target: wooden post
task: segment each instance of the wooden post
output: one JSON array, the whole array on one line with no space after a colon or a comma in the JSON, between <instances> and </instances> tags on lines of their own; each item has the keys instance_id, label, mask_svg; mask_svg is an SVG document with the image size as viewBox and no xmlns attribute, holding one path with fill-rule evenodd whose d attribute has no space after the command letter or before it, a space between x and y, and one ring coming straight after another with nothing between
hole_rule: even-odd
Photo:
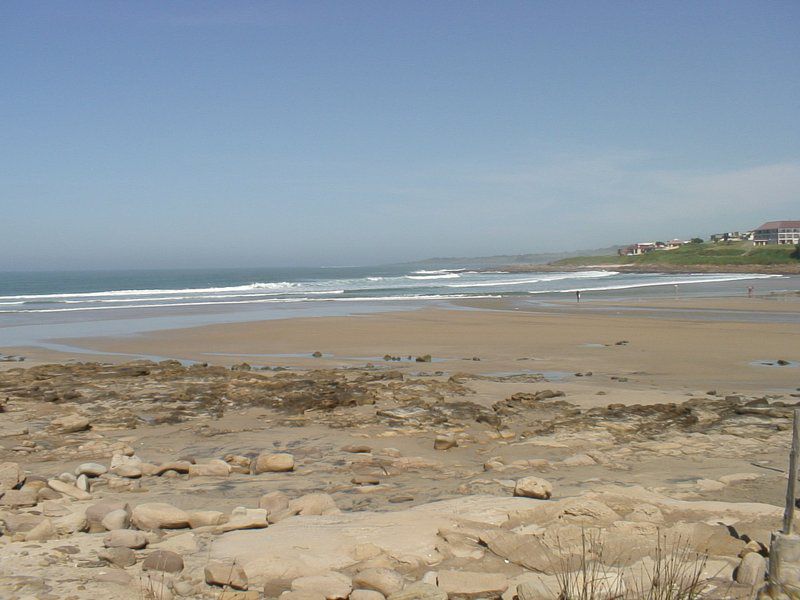
<instances>
[{"instance_id":1,"label":"wooden post","mask_svg":"<svg viewBox=\"0 0 800 600\"><path fill-rule=\"evenodd\" d=\"M788 479L786 497L786 502L784 516L782 533L786 535L791 535L793 531L793 521L795 508L796 494L796 485L798 474L798 454L800 451L800 410L794 410L792 446L790 454Z\"/></svg>"}]
</instances>

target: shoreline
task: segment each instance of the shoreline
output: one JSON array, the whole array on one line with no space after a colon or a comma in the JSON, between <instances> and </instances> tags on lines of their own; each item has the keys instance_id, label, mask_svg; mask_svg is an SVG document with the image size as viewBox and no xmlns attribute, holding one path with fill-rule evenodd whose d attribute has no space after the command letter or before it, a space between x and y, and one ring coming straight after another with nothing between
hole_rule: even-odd
<instances>
[{"instance_id":1,"label":"shoreline","mask_svg":"<svg viewBox=\"0 0 800 600\"><path fill-rule=\"evenodd\" d=\"M693 391L718 387L732 393L744 389L796 390L800 376L800 353L795 342L800 331L800 302L739 298L685 300L653 299L637 302L550 303L546 305L497 301L461 302L456 306L345 316L304 317L220 323L121 335L55 339L50 341L67 351L21 346L0 348L2 354L27 356L26 362L0 363L0 370L50 362L94 360L119 364L136 358L175 359L228 366L246 362L252 365L306 370L374 367L396 369L405 372L465 372L485 376L502 373L557 373L559 380L585 388L600 384L620 387L613 378L626 378L625 388ZM432 363L384 361L384 355L412 357L432 355ZM763 362L789 360L786 367L766 366ZM594 372L593 379L575 378L574 373Z\"/></svg>"},{"instance_id":2,"label":"shoreline","mask_svg":"<svg viewBox=\"0 0 800 600\"><path fill-rule=\"evenodd\" d=\"M667 274L724 273L791 275L800 275L800 265L761 265L757 264L739 265L713 265L709 264L687 265L657 264L637 265L622 263L610 263L604 263L579 265L538 264L505 265L489 268L475 269L481 272L489 272L501 270L511 273L560 272L576 272L590 270L613 270L621 273L640 274L649 274L662 273Z\"/></svg>"}]
</instances>

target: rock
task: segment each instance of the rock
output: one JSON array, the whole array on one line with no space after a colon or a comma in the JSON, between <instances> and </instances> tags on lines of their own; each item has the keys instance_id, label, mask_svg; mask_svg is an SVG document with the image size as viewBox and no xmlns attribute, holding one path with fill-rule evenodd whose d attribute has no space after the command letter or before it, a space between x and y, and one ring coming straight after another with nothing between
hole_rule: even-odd
<instances>
[{"instance_id":1,"label":"rock","mask_svg":"<svg viewBox=\"0 0 800 600\"><path fill-rule=\"evenodd\" d=\"M190 582L185 580L178 580L173 583L173 591L178 595L182 597L186 597L195 596L197 592L196 586ZM258 600L257 598L254 600Z\"/></svg>"},{"instance_id":2,"label":"rock","mask_svg":"<svg viewBox=\"0 0 800 600\"><path fill-rule=\"evenodd\" d=\"M434 585L422 582L416 582L406 587L401 591L391 595L388 600L447 600L447 593ZM351 594L351 600L353 599Z\"/></svg>"},{"instance_id":3,"label":"rock","mask_svg":"<svg viewBox=\"0 0 800 600\"><path fill-rule=\"evenodd\" d=\"M294 470L295 462L293 455L286 453L262 453L257 457L254 468L254 473L259 474L267 472L288 472Z\"/></svg>"},{"instance_id":4,"label":"rock","mask_svg":"<svg viewBox=\"0 0 800 600\"><path fill-rule=\"evenodd\" d=\"M150 529L177 529L189 526L189 517L188 513L169 504L163 503L145 503L136 506L132 511L131 522L139 529L145 530Z\"/></svg>"},{"instance_id":5,"label":"rock","mask_svg":"<svg viewBox=\"0 0 800 600\"><path fill-rule=\"evenodd\" d=\"M142 477L143 473L140 465L136 464L122 464L111 469L111 473L119 477L134 479Z\"/></svg>"},{"instance_id":6,"label":"rock","mask_svg":"<svg viewBox=\"0 0 800 600\"><path fill-rule=\"evenodd\" d=\"M138 466L142 464L142 460L134 454L129 455L122 453L115 453L112 457L110 464L110 469L112 470L120 466L125 465L134 465Z\"/></svg>"},{"instance_id":7,"label":"rock","mask_svg":"<svg viewBox=\"0 0 800 600\"><path fill-rule=\"evenodd\" d=\"M174 552L167 550L155 550L146 557L142 564L143 571L156 571L168 573L177 573L182 571L184 567L184 562L181 556Z\"/></svg>"},{"instance_id":8,"label":"rock","mask_svg":"<svg viewBox=\"0 0 800 600\"><path fill-rule=\"evenodd\" d=\"M84 474L80 474L75 482L75 486L79 489L86 492L90 492L90 486L88 477Z\"/></svg>"},{"instance_id":9,"label":"rock","mask_svg":"<svg viewBox=\"0 0 800 600\"><path fill-rule=\"evenodd\" d=\"M434 445L434 450L447 450L458 446L457 440L453 436L445 435L440 435L435 438Z\"/></svg>"},{"instance_id":10,"label":"rock","mask_svg":"<svg viewBox=\"0 0 800 600\"><path fill-rule=\"evenodd\" d=\"M325 600L325 597L323 595L316 592L306 591L286 591L279 596L279 600Z\"/></svg>"},{"instance_id":11,"label":"rock","mask_svg":"<svg viewBox=\"0 0 800 600\"><path fill-rule=\"evenodd\" d=\"M530 570L544 572L552 568L559 560L545 541L538 536L518 534L510 531L490 529L479 533L479 540L495 554L501 558Z\"/></svg>"},{"instance_id":12,"label":"rock","mask_svg":"<svg viewBox=\"0 0 800 600\"><path fill-rule=\"evenodd\" d=\"M56 532L50 519L45 519L38 524L25 534L25 541L27 542L44 541L55 537Z\"/></svg>"},{"instance_id":13,"label":"rock","mask_svg":"<svg viewBox=\"0 0 800 600\"><path fill-rule=\"evenodd\" d=\"M136 562L136 554L132 549L125 547L110 547L98 551L98 558L116 566L122 568L128 567L134 565Z\"/></svg>"},{"instance_id":14,"label":"rock","mask_svg":"<svg viewBox=\"0 0 800 600\"><path fill-rule=\"evenodd\" d=\"M24 533L29 531L41 522L45 518L40 515L33 515L25 513L17 514L10 512L2 513L2 521L4 525L4 532L9 535Z\"/></svg>"},{"instance_id":15,"label":"rock","mask_svg":"<svg viewBox=\"0 0 800 600\"><path fill-rule=\"evenodd\" d=\"M193 529L209 526L217 526L223 524L227 518L225 514L219 511L189 511L189 526Z\"/></svg>"},{"instance_id":16,"label":"rock","mask_svg":"<svg viewBox=\"0 0 800 600\"><path fill-rule=\"evenodd\" d=\"M60 493L68 496L77 500L87 500L91 499L91 494L82 490L71 484L55 479L51 479L46 483L50 488Z\"/></svg>"},{"instance_id":17,"label":"rock","mask_svg":"<svg viewBox=\"0 0 800 600\"><path fill-rule=\"evenodd\" d=\"M117 510L123 510L130 514L130 506L126 503L107 500L103 500L90 506L86 510L85 514L88 524L90 533L96 533L106 531L105 527L102 525L102 521L108 513Z\"/></svg>"},{"instance_id":18,"label":"rock","mask_svg":"<svg viewBox=\"0 0 800 600\"><path fill-rule=\"evenodd\" d=\"M69 484L75 484L77 480L77 477L71 473L67 472L63 472L58 475L56 479L62 482Z\"/></svg>"},{"instance_id":19,"label":"rock","mask_svg":"<svg viewBox=\"0 0 800 600\"><path fill-rule=\"evenodd\" d=\"M534 600L555 599L559 583L557 580L549 585L544 576L540 575L534 579L524 581L518 584L516 588L516 595L519 600Z\"/></svg>"},{"instance_id":20,"label":"rock","mask_svg":"<svg viewBox=\"0 0 800 600\"><path fill-rule=\"evenodd\" d=\"M275 491L263 495L259 500L259 508L266 509L268 517L271 514L288 509L289 503L290 502L289 497L284 493L279 491Z\"/></svg>"},{"instance_id":21,"label":"rock","mask_svg":"<svg viewBox=\"0 0 800 600\"><path fill-rule=\"evenodd\" d=\"M67 536L79 532L84 531L88 529L88 524L84 510L79 510L57 518L53 519L53 525L57 534Z\"/></svg>"},{"instance_id":22,"label":"rock","mask_svg":"<svg viewBox=\"0 0 800 600\"><path fill-rule=\"evenodd\" d=\"M218 561L210 561L204 568L205 582L209 585L228 587L240 590L246 590L248 586L248 579L246 574L242 568L236 564L228 564Z\"/></svg>"},{"instance_id":23,"label":"rock","mask_svg":"<svg viewBox=\"0 0 800 600\"><path fill-rule=\"evenodd\" d=\"M349 600L385 600L385 596L379 592L372 590L360 590L354 590L350 595Z\"/></svg>"},{"instance_id":24,"label":"rock","mask_svg":"<svg viewBox=\"0 0 800 600\"><path fill-rule=\"evenodd\" d=\"M231 471L231 467L227 462L220 460L213 460L207 463L190 465L188 473L189 477L228 477Z\"/></svg>"},{"instance_id":25,"label":"rock","mask_svg":"<svg viewBox=\"0 0 800 600\"><path fill-rule=\"evenodd\" d=\"M391 569L385 568L369 568L361 571L353 578L352 583L353 587L360 589L372 590L377 591L388 597L392 594L401 591L404 586L404 580L401 574Z\"/></svg>"},{"instance_id":26,"label":"rock","mask_svg":"<svg viewBox=\"0 0 800 600\"><path fill-rule=\"evenodd\" d=\"M35 490L23 490L12 489L5 491L0 499L0 506L11 507L9 508L32 507L38 503L38 492Z\"/></svg>"},{"instance_id":27,"label":"rock","mask_svg":"<svg viewBox=\"0 0 800 600\"><path fill-rule=\"evenodd\" d=\"M766 572L766 561L763 556L755 552L748 552L742 559L736 571L736 581L741 584L755 587L763 584Z\"/></svg>"},{"instance_id":28,"label":"rock","mask_svg":"<svg viewBox=\"0 0 800 600\"><path fill-rule=\"evenodd\" d=\"M289 502L288 510L295 514L304 515L326 515L337 514L341 512L330 495L325 493L312 493L300 497Z\"/></svg>"},{"instance_id":29,"label":"rock","mask_svg":"<svg viewBox=\"0 0 800 600\"><path fill-rule=\"evenodd\" d=\"M301 577L294 580L291 585L292 591L308 591L322 594L328 600L345 600L349 597L352 590L352 582L350 578L338 572L330 572L312 576Z\"/></svg>"},{"instance_id":30,"label":"rock","mask_svg":"<svg viewBox=\"0 0 800 600\"><path fill-rule=\"evenodd\" d=\"M268 527L267 514L265 509L247 509L244 507L237 507L231 514L230 519L222 524L216 527L215 533L223 533L231 531L249 529L258 529Z\"/></svg>"},{"instance_id":31,"label":"rock","mask_svg":"<svg viewBox=\"0 0 800 600\"><path fill-rule=\"evenodd\" d=\"M121 530L114 530L104 537L103 542L104 546L111 548L121 547L135 549L141 549L146 547L148 543L147 538L143 532L126 529Z\"/></svg>"},{"instance_id":32,"label":"rock","mask_svg":"<svg viewBox=\"0 0 800 600\"><path fill-rule=\"evenodd\" d=\"M553 488L551 483L543 479L536 477L526 477L516 481L514 489L514 496L525 497L539 499L547 499L551 498L553 492Z\"/></svg>"},{"instance_id":33,"label":"rock","mask_svg":"<svg viewBox=\"0 0 800 600\"><path fill-rule=\"evenodd\" d=\"M25 481L25 474L18 464L13 462L4 462L0 464L0 492L6 491L16 487L20 484Z\"/></svg>"},{"instance_id":34,"label":"rock","mask_svg":"<svg viewBox=\"0 0 800 600\"><path fill-rule=\"evenodd\" d=\"M128 529L130 522L130 516L127 510L123 509L118 509L108 512L101 522L104 529L111 531L123 529Z\"/></svg>"},{"instance_id":35,"label":"rock","mask_svg":"<svg viewBox=\"0 0 800 600\"><path fill-rule=\"evenodd\" d=\"M498 598L505 592L509 585L507 577L500 573L471 572L463 571L444 570L438 572L437 583L438 587L447 594L449 599L470 600L480 598Z\"/></svg>"},{"instance_id":36,"label":"rock","mask_svg":"<svg viewBox=\"0 0 800 600\"><path fill-rule=\"evenodd\" d=\"M169 462L159 465L154 474L157 475L162 475L170 471L183 474L187 474L192 464L190 461L183 460Z\"/></svg>"},{"instance_id":37,"label":"rock","mask_svg":"<svg viewBox=\"0 0 800 600\"><path fill-rule=\"evenodd\" d=\"M50 426L53 429L61 433L71 433L83 431L89 429L90 425L89 419L80 415L75 414L58 418L51 421Z\"/></svg>"},{"instance_id":38,"label":"rock","mask_svg":"<svg viewBox=\"0 0 800 600\"><path fill-rule=\"evenodd\" d=\"M103 474L105 474L108 470L104 465L97 463L83 463L77 467L74 472L76 476L85 475L89 477L98 477Z\"/></svg>"},{"instance_id":39,"label":"rock","mask_svg":"<svg viewBox=\"0 0 800 600\"><path fill-rule=\"evenodd\" d=\"M378 477L366 475L356 475L351 479L351 483L355 485L363 486L380 485L380 480Z\"/></svg>"},{"instance_id":40,"label":"rock","mask_svg":"<svg viewBox=\"0 0 800 600\"><path fill-rule=\"evenodd\" d=\"M341 452L354 453L371 453L373 449L369 446L365 445L346 445L341 448Z\"/></svg>"}]
</instances>

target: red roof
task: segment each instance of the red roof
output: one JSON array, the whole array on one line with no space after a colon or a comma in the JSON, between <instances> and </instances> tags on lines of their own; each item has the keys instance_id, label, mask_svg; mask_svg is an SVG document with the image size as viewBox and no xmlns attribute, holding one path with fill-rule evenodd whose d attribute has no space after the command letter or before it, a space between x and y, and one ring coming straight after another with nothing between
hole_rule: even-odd
<instances>
[{"instance_id":1,"label":"red roof","mask_svg":"<svg viewBox=\"0 0 800 600\"><path fill-rule=\"evenodd\" d=\"M758 230L781 229L788 228L800 228L800 220L795 220L791 221L787 220L788 221L774 221L765 223L756 229Z\"/></svg>"}]
</instances>

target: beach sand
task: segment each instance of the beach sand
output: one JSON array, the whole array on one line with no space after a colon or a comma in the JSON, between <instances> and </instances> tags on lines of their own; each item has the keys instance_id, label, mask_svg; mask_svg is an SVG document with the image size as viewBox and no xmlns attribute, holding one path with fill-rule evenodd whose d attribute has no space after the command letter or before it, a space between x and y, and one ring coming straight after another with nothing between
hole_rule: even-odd
<instances>
[{"instance_id":1,"label":"beach sand","mask_svg":"<svg viewBox=\"0 0 800 600\"><path fill-rule=\"evenodd\" d=\"M25 531L7 532L0 555L11 568L0 568L0 591L23 589L85 599L142 597L142 561L153 548L178 548L187 567L177 579L208 599L219 590L204 583L202 570L210 558L236 556L244 565L252 587L275 597L292 583L251 558L264 555L286 572L311 575L319 572L293 555L296 535L317 563L350 576L372 563L397 570L409 584L433 569L472 570L510 581L539 575L496 550L442 532L454 524L422 516L444 501L485 535L498 532L563 538L586 526L602 528L607 539L651 546L657 529L685 536L702 551L713 533L714 574L725 598L747 598L751 588L732 583L747 537L765 546L780 522L792 407L800 397L799 302L758 299L693 299L571 305L489 301L392 313L231 323L118 337L57 340L98 354L62 353L32 348L1 348L0 353L25 355L24 363L0 363L0 390L6 399L0 429L0 460L17 462L23 471L49 479L89 461L109 465L113 455L136 453L149 471L130 479L118 472L89 481L91 497L48 507L79 514L97 500L168 503L184 510L219 511L225 519L259 505L262 494L279 491L298 501L323 492L343 513L327 517L299 516L240 532L222 533L210 527L150 534L151 546L136 552L137 565L116 570L117 584L108 581L101 556L103 534L76 531L51 535L34 546ZM293 454L296 468L290 472L218 472L219 468L275 451ZM253 371L181 366L174 363L114 366L142 354L230 366L248 362ZM551 501L511 498L517 480L532 476L546 479L554 489ZM208 474L155 476L156 467L184 457L215 468ZM375 561L342 557L341 544L376 543L381 554ZM403 536L381 533L388 522L399 531L420 531L426 544L403 546ZM44 520L38 507L5 508L6 519ZM78 548L75 560L50 562L65 543ZM86 427L67 431L57 418L85 417ZM399 362L382 360L385 354L412 358ZM491 521L487 501L499 512L499 521ZM780 360L795 361L785 366L755 364ZM430 354L433 362L416 362L413 357ZM284 372L257 369L264 366L289 368ZM78 364L92 359L112 366ZM443 435L449 450L436 449ZM285 402L307 403L293 410Z\"/></svg>"}]
</instances>

